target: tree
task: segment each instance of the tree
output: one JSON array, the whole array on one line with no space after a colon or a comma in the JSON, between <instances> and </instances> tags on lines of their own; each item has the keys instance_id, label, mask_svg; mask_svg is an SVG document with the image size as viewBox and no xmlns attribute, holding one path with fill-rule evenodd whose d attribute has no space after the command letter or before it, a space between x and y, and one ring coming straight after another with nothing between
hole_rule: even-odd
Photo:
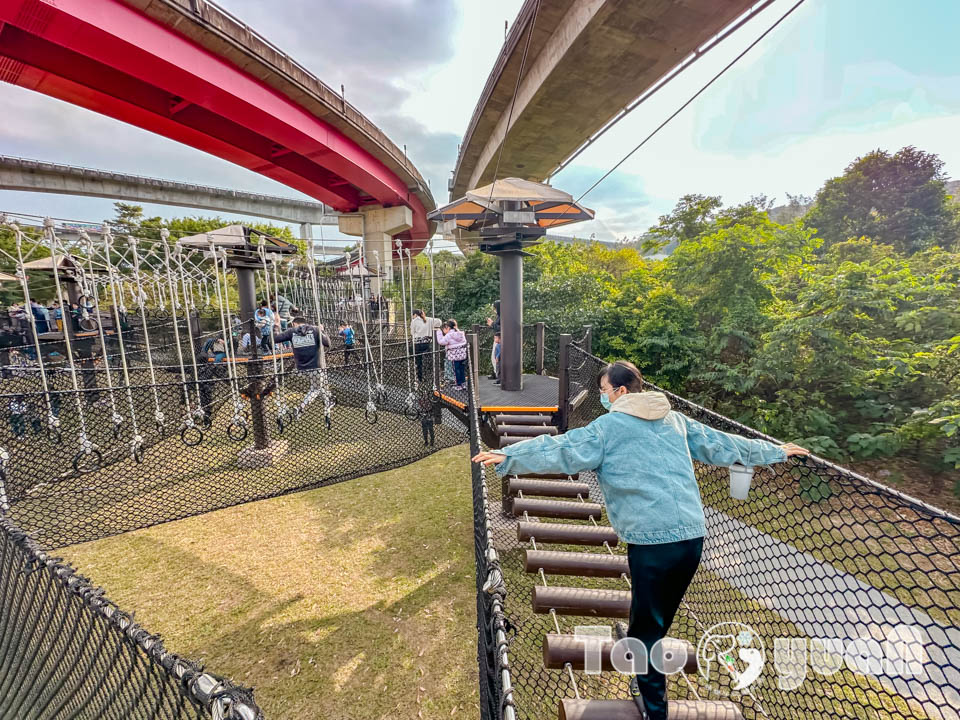
<instances>
[{"instance_id":1,"label":"tree","mask_svg":"<svg viewBox=\"0 0 960 720\"><path fill-rule=\"evenodd\" d=\"M911 254L933 246L951 248L958 240L957 212L950 204L946 190L943 163L938 156L909 146L892 155L879 149L857 159L846 168L843 175L828 180L817 194L814 205L805 218L806 225L816 229L824 241L824 249L850 238L867 237L876 242L891 245L900 253Z\"/></svg>"},{"instance_id":2,"label":"tree","mask_svg":"<svg viewBox=\"0 0 960 720\"><path fill-rule=\"evenodd\" d=\"M699 194L689 194L681 197L674 209L671 213L660 217L658 225L651 228L643 239L642 250L648 252L659 252L673 244L679 245L686 241L695 239L705 232L716 218L718 210L723 206L720 196L706 196Z\"/></svg>"}]
</instances>

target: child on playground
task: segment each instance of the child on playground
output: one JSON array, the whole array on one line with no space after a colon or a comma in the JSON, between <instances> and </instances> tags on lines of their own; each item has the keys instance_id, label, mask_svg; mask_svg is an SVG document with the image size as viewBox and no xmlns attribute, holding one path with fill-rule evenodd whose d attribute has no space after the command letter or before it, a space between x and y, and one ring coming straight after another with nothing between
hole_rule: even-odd
<instances>
[{"instance_id":1,"label":"child on playground","mask_svg":"<svg viewBox=\"0 0 960 720\"><path fill-rule=\"evenodd\" d=\"M266 300L261 300L259 308L255 311L254 318L255 327L259 330L261 337L260 346L266 350L272 350L271 333L274 326L274 314Z\"/></svg>"},{"instance_id":2,"label":"child on playground","mask_svg":"<svg viewBox=\"0 0 960 720\"><path fill-rule=\"evenodd\" d=\"M436 331L437 343L445 347L446 359L452 363L454 371L456 389L465 389L467 346L465 334L457 328L457 323L455 319L449 319Z\"/></svg>"},{"instance_id":3,"label":"child on playground","mask_svg":"<svg viewBox=\"0 0 960 720\"><path fill-rule=\"evenodd\" d=\"M480 452L472 461L496 467L497 475L596 472L612 527L627 546L627 557L632 579L629 636L641 640L649 654L666 633L700 562L706 526L693 460L721 466L756 466L783 462L792 456L806 456L810 451L788 442L785 446L725 433L672 410L665 394L644 391L642 375L631 362L618 361L605 367L599 374L600 403L609 411L584 427L571 430L560 436L541 436L491 452ZM644 705L648 720L667 720L666 680L652 664L647 673L633 677L630 690L637 705Z\"/></svg>"},{"instance_id":4,"label":"child on playground","mask_svg":"<svg viewBox=\"0 0 960 720\"><path fill-rule=\"evenodd\" d=\"M355 335L354 331L346 321L340 321L338 334L344 339L344 365L349 364L355 345Z\"/></svg>"},{"instance_id":5,"label":"child on playground","mask_svg":"<svg viewBox=\"0 0 960 720\"><path fill-rule=\"evenodd\" d=\"M501 336L499 332L496 332L494 336L494 342L492 355L493 359L493 374L495 378L494 385L500 385L500 359L502 346L501 341Z\"/></svg>"},{"instance_id":6,"label":"child on playground","mask_svg":"<svg viewBox=\"0 0 960 720\"><path fill-rule=\"evenodd\" d=\"M322 325L316 326L309 324L304 317L299 316L292 319L291 327L274 338L277 343L291 342L297 370L305 374L309 383L309 388L297 410L298 415L302 414L306 407L314 401L326 389L325 366L321 352L321 347L330 348L329 338L324 334Z\"/></svg>"}]
</instances>

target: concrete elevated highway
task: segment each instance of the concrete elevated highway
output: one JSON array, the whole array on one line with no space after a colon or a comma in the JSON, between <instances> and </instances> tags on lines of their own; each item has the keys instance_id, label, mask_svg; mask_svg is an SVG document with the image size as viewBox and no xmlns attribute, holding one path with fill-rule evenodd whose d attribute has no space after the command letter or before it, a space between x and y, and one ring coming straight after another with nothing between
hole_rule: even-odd
<instances>
[{"instance_id":1,"label":"concrete elevated highway","mask_svg":"<svg viewBox=\"0 0 960 720\"><path fill-rule=\"evenodd\" d=\"M421 251L435 229L425 216L436 205L425 181L400 148L339 94L233 16L203 0L6 0L0 3L0 79L104 114L203 150L286 184L343 213L360 213L360 217L345 217L342 231L362 236L368 249L378 249L389 270L395 238L414 253Z\"/></svg>"},{"instance_id":2,"label":"concrete elevated highway","mask_svg":"<svg viewBox=\"0 0 960 720\"><path fill-rule=\"evenodd\" d=\"M765 6L755 0L661 0L646 2L624 2L620 0L541 0L534 19L537 0L525 0L483 90L465 134L449 188L451 200L463 196L467 190L492 182L501 146L506 142L498 177L517 177L540 182L550 177L562 161L651 87L733 21L755 6ZM519 86L517 80L531 25L532 32ZM516 88L516 100L511 118L510 110Z\"/></svg>"},{"instance_id":3,"label":"concrete elevated highway","mask_svg":"<svg viewBox=\"0 0 960 720\"><path fill-rule=\"evenodd\" d=\"M305 225L322 224L337 224L337 212L321 203L142 176L30 159L0 155L0 190L8 190L104 198L232 213Z\"/></svg>"}]
</instances>

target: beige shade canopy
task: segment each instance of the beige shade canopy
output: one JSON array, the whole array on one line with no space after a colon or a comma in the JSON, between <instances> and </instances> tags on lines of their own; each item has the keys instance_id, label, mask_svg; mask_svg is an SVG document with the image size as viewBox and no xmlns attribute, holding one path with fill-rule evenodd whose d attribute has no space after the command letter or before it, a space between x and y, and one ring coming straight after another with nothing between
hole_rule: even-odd
<instances>
[{"instance_id":1,"label":"beige shade canopy","mask_svg":"<svg viewBox=\"0 0 960 720\"><path fill-rule=\"evenodd\" d=\"M19 279L15 276L8 274L9 273L0 272L0 282L19 282Z\"/></svg>"},{"instance_id":2,"label":"beige shade canopy","mask_svg":"<svg viewBox=\"0 0 960 720\"><path fill-rule=\"evenodd\" d=\"M177 242L184 247L208 249L211 240L215 246L244 248L251 244L256 245L260 236L266 240L268 250L285 250L292 247L291 244L242 225L230 225L207 232L180 238Z\"/></svg>"},{"instance_id":3,"label":"beige shade canopy","mask_svg":"<svg viewBox=\"0 0 960 720\"><path fill-rule=\"evenodd\" d=\"M427 218L441 222L444 236L455 240L462 251L475 249L480 238L479 234L482 229L507 223L514 227L519 225L531 228L553 228L594 218L594 211L578 204L570 194L547 185L517 178L506 178L467 192L465 196L431 212ZM504 208L504 203L510 203L510 209Z\"/></svg>"},{"instance_id":4,"label":"beige shade canopy","mask_svg":"<svg viewBox=\"0 0 960 720\"><path fill-rule=\"evenodd\" d=\"M43 270L52 271L53 267L53 258L49 256L44 258L41 258L24 263L23 267L28 270ZM58 256L57 270L75 270L79 268L78 264L67 255Z\"/></svg>"},{"instance_id":5,"label":"beige shade canopy","mask_svg":"<svg viewBox=\"0 0 960 720\"><path fill-rule=\"evenodd\" d=\"M510 201L524 201L532 204L551 201L569 203L573 201L573 197L567 193L547 185L517 178L505 178L488 185L467 191L466 198L484 204L505 200Z\"/></svg>"}]
</instances>

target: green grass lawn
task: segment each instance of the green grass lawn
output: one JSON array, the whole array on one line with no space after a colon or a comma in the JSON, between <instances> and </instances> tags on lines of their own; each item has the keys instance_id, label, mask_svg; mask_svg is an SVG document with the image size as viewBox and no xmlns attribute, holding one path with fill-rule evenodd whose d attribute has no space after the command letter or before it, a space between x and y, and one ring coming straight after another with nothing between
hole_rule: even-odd
<instances>
[{"instance_id":1,"label":"green grass lawn","mask_svg":"<svg viewBox=\"0 0 960 720\"><path fill-rule=\"evenodd\" d=\"M206 664L209 670L255 688L255 697L268 719L319 718L341 719L474 717L478 714L472 509L467 447L447 449L409 466L319 489L238 506L57 551L105 588L108 596L146 628L162 635L169 650Z\"/></svg>"}]
</instances>

